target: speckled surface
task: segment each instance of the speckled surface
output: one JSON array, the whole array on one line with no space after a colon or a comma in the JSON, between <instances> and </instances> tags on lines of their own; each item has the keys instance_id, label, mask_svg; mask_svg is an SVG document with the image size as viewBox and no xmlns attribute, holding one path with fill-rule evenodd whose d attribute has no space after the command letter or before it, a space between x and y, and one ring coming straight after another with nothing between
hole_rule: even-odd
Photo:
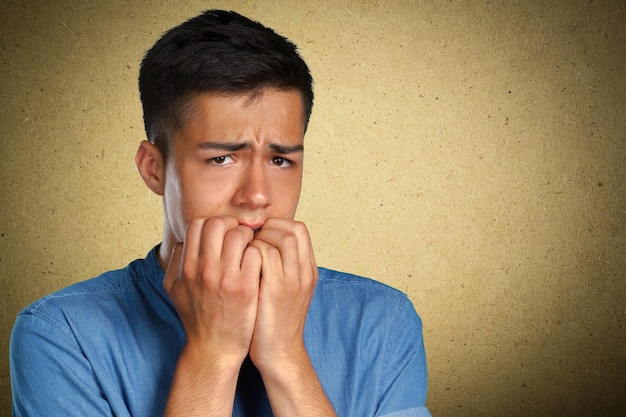
<instances>
[{"instance_id":1,"label":"speckled surface","mask_svg":"<svg viewBox=\"0 0 626 417\"><path fill-rule=\"evenodd\" d=\"M146 189L134 168L134 152L144 133L135 79L142 54L164 30L208 7L231 8L272 26L298 44L316 79L316 102L307 138L304 189L298 215L311 228L318 264L376 278L408 292L422 318L430 370L429 408L435 416L623 416L626 412L623 389L626 384L626 186L626 7L622 1L522 2L331 1L217 2L189 1L181 5L163 1L130 2L26 1L0 7L0 282L0 415L10 415L8 340L15 314L26 304L51 291L143 256L160 239L160 200Z\"/></svg>"}]
</instances>

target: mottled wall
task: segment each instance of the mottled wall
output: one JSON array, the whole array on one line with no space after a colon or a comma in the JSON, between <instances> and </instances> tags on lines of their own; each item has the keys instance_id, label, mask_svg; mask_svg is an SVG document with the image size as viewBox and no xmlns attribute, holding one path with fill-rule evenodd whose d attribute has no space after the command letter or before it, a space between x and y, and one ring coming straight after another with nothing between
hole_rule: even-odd
<instances>
[{"instance_id":1,"label":"mottled wall","mask_svg":"<svg viewBox=\"0 0 626 417\"><path fill-rule=\"evenodd\" d=\"M311 228L319 264L377 278L408 293L424 321L430 373L429 406L435 416L626 416L626 334L625 330L626 260L626 6L623 1L301 1L129 1L27 0L0 4L0 300L0 415L10 415L8 339L15 315L26 304L51 291L141 257L160 239L160 201L145 188L134 167L134 152L144 133L135 79L142 54L164 30L208 7L232 8L274 27L298 43L315 76L317 99L308 136L305 187L298 216Z\"/></svg>"}]
</instances>

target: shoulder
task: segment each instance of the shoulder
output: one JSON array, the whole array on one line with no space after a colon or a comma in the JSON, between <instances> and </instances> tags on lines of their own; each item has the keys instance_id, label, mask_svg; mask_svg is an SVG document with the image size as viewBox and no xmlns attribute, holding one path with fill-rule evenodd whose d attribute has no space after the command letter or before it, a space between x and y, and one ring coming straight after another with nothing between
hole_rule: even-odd
<instances>
[{"instance_id":1,"label":"shoulder","mask_svg":"<svg viewBox=\"0 0 626 417\"><path fill-rule=\"evenodd\" d=\"M138 278L130 273L127 268L105 272L97 277L75 283L45 296L34 302L25 308L23 312L35 312L46 308L52 304L70 302L78 298L97 296L104 294L117 292L124 287L129 285Z\"/></svg>"},{"instance_id":2,"label":"shoulder","mask_svg":"<svg viewBox=\"0 0 626 417\"><path fill-rule=\"evenodd\" d=\"M407 297L404 293L397 289L379 281L369 278L349 273L322 267L319 267L319 281L325 284L332 284L352 286L358 288L360 287L393 295L403 297Z\"/></svg>"},{"instance_id":3,"label":"shoulder","mask_svg":"<svg viewBox=\"0 0 626 417\"><path fill-rule=\"evenodd\" d=\"M404 322L408 321L421 328L421 321L414 308L412 303L405 293L382 282L372 279L348 273L320 267L318 283L314 300L314 306L327 316L334 315L345 318L352 317L361 323L369 317L375 322L386 321L391 325L400 321Z\"/></svg>"},{"instance_id":4,"label":"shoulder","mask_svg":"<svg viewBox=\"0 0 626 417\"><path fill-rule=\"evenodd\" d=\"M319 267L318 291L322 293L336 293L340 296L350 295L364 301L368 301L377 300L381 301L385 300L392 303L405 302L408 298L406 294L397 289L379 281L373 279L331 269Z\"/></svg>"},{"instance_id":5,"label":"shoulder","mask_svg":"<svg viewBox=\"0 0 626 417\"><path fill-rule=\"evenodd\" d=\"M73 284L43 297L27 306L19 313L18 317L28 316L37 317L46 321L53 325L74 320L79 316L88 319L95 316L108 314L108 310L117 308L122 304L127 304L137 297L138 287L144 286L149 283L154 268L152 264L154 255L152 251L145 259L137 259L124 268L106 272L97 277Z\"/></svg>"}]
</instances>

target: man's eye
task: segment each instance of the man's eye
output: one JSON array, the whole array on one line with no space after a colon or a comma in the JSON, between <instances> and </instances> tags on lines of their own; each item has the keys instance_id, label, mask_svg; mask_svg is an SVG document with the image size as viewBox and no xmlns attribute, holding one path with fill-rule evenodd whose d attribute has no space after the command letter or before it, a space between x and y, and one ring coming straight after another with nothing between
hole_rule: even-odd
<instances>
[{"instance_id":1,"label":"man's eye","mask_svg":"<svg viewBox=\"0 0 626 417\"><path fill-rule=\"evenodd\" d=\"M288 159L281 157L273 157L272 160L272 164L281 167L290 167L294 165L292 161Z\"/></svg>"},{"instance_id":2,"label":"man's eye","mask_svg":"<svg viewBox=\"0 0 626 417\"><path fill-rule=\"evenodd\" d=\"M224 165L232 162L232 157L228 155L224 155L218 157L212 158L207 161L208 163L216 165Z\"/></svg>"}]
</instances>

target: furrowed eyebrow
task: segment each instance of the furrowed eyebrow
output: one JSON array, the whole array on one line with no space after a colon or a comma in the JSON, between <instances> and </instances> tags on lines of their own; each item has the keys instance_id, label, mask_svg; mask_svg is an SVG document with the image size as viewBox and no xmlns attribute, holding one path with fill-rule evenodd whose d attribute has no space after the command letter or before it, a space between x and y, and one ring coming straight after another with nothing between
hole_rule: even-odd
<instances>
[{"instance_id":1,"label":"furrowed eyebrow","mask_svg":"<svg viewBox=\"0 0 626 417\"><path fill-rule=\"evenodd\" d=\"M251 144L248 142L202 142L198 147L202 149L214 149L232 152L238 151L243 149L247 149L251 148Z\"/></svg>"},{"instance_id":2,"label":"furrowed eyebrow","mask_svg":"<svg viewBox=\"0 0 626 417\"><path fill-rule=\"evenodd\" d=\"M203 142L197 146L202 149L214 149L232 152L247 149L251 149L252 146L250 142ZM275 143L271 143L266 146L272 151L281 154L287 154L300 153L304 151L304 147L302 144L290 146L288 145L283 145Z\"/></svg>"},{"instance_id":3,"label":"furrowed eyebrow","mask_svg":"<svg viewBox=\"0 0 626 417\"><path fill-rule=\"evenodd\" d=\"M304 151L304 146L300 144L301 145L288 146L272 143L268 144L268 148L274 152L282 154L285 154L300 153Z\"/></svg>"}]
</instances>

